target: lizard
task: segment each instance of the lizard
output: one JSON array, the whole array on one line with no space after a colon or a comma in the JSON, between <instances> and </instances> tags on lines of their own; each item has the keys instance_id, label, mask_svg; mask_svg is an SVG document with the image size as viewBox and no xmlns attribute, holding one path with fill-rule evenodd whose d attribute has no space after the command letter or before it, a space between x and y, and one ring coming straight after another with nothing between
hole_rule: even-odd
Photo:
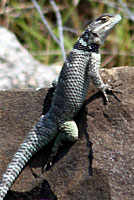
<instances>
[{"instance_id":1,"label":"lizard","mask_svg":"<svg viewBox=\"0 0 134 200\"><path fill-rule=\"evenodd\" d=\"M39 150L48 144L55 138L54 146L50 155L49 163L51 162L59 147L64 140L69 141L76 141L78 138L78 129L74 119L84 102L90 82L92 81L95 86L104 94L106 100L108 102L107 91L111 91L116 92L108 83L104 83L100 75L99 69L101 56L100 55L100 46L103 45L107 37L117 23L121 20L121 16L118 14L103 14L89 23L85 30L75 43L66 60L64 63L58 79L57 83L55 83L56 86L51 105L49 111L44 115L42 115L40 119L37 123L28 134L18 149L13 158L9 164L5 173L4 173L0 182L0 200L3 200L11 186L32 156Z\"/></svg>"}]
</instances>

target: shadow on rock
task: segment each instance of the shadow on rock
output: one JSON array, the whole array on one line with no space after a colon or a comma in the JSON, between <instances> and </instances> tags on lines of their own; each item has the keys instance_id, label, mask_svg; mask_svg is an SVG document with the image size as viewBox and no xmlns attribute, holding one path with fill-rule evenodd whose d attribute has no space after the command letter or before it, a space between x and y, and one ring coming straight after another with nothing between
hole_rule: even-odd
<instances>
[{"instance_id":1,"label":"shadow on rock","mask_svg":"<svg viewBox=\"0 0 134 200\"><path fill-rule=\"evenodd\" d=\"M45 200L57 200L57 198L52 191L49 184L45 179L42 184L41 182L37 187L36 187L30 191L28 192L19 192L9 191L5 199L6 200L42 200L40 199Z\"/></svg>"}]
</instances>

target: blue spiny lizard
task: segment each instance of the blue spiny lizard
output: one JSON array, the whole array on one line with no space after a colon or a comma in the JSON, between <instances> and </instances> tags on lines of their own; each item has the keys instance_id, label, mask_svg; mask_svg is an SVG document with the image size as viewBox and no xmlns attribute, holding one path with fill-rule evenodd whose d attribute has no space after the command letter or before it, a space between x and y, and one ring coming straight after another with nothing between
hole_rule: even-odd
<instances>
[{"instance_id":1,"label":"blue spiny lizard","mask_svg":"<svg viewBox=\"0 0 134 200\"><path fill-rule=\"evenodd\" d=\"M106 93L107 90L113 91L108 84L104 84L99 72L100 64L100 56L99 49L115 25L121 20L121 16L118 14L115 15L111 14L103 14L89 24L85 30L75 44L73 48L69 54L64 64L57 82L56 87L52 101L50 109L47 114L42 116L38 122L29 133L15 154L12 160L9 164L6 171L3 175L0 185L0 200L3 200L8 190L24 167L30 158L39 150L54 139L56 137L55 143L50 156L51 160L57 151L63 140L75 141L78 137L78 129L76 123L74 122L74 118L82 106L85 99L90 82L92 81L97 88L102 91L107 101L108 100Z\"/></svg>"}]
</instances>

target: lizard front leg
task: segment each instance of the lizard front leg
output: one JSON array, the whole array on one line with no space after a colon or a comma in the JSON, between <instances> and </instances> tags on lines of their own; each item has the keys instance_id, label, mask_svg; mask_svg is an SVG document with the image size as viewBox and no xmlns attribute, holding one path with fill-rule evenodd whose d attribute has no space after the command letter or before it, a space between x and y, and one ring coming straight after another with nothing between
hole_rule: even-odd
<instances>
[{"instance_id":1,"label":"lizard front leg","mask_svg":"<svg viewBox=\"0 0 134 200\"><path fill-rule=\"evenodd\" d=\"M58 128L59 130L59 132L54 143L51 153L48 160L46 164L43 168L43 173L44 171L44 170L49 166L47 165L52 166L54 157L55 157L58 151L59 147L61 147L62 146L64 141L68 141L73 142L77 140L78 138L78 129L76 123L72 120L68 121L64 121L66 122L60 124Z\"/></svg>"},{"instance_id":2,"label":"lizard front leg","mask_svg":"<svg viewBox=\"0 0 134 200\"><path fill-rule=\"evenodd\" d=\"M89 66L91 67L89 71L89 75L93 83L96 87L97 88L102 92L105 98L106 102L108 102L108 98L106 92L109 91L119 93L123 93L121 92L123 91L119 90L112 89L110 85L109 84L109 80L108 83L105 84L102 79L100 73L98 65L97 67L93 66Z\"/></svg>"}]
</instances>

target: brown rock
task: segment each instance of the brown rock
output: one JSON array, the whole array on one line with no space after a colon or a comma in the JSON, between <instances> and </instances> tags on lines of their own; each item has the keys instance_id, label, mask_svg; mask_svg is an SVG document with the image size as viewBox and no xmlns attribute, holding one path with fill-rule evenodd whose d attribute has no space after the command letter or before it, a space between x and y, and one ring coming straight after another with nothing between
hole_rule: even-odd
<instances>
[{"instance_id":1,"label":"brown rock","mask_svg":"<svg viewBox=\"0 0 134 200\"><path fill-rule=\"evenodd\" d=\"M5 199L13 200L12 199L27 200L40 199L77 200L130 200L134 198L134 180L133 176L134 170L134 68L130 67L120 67L102 71L102 75L105 82L110 78L116 89L121 89L124 94L108 94L109 102L105 104L102 94L96 90L93 86L89 88L88 97L89 99L85 102L86 107L82 109L76 118L80 132L80 137L75 144L65 144L60 150L56 157L54 166L42 175L41 172L41 167L46 160L50 151L50 145L39 152L33 157L14 184ZM38 90L0 91L0 122L1 120L0 133L1 137L0 144L0 174L2 175L6 169L7 165L23 139L31 128L39 118L42 113L44 97L47 91L44 89ZM89 150L86 144L86 139L84 134L87 131L93 146L94 157L93 162L93 176L88 176L88 156ZM31 167L38 177L34 178L30 169ZM49 106L49 100L45 104L44 113Z\"/></svg>"}]
</instances>

